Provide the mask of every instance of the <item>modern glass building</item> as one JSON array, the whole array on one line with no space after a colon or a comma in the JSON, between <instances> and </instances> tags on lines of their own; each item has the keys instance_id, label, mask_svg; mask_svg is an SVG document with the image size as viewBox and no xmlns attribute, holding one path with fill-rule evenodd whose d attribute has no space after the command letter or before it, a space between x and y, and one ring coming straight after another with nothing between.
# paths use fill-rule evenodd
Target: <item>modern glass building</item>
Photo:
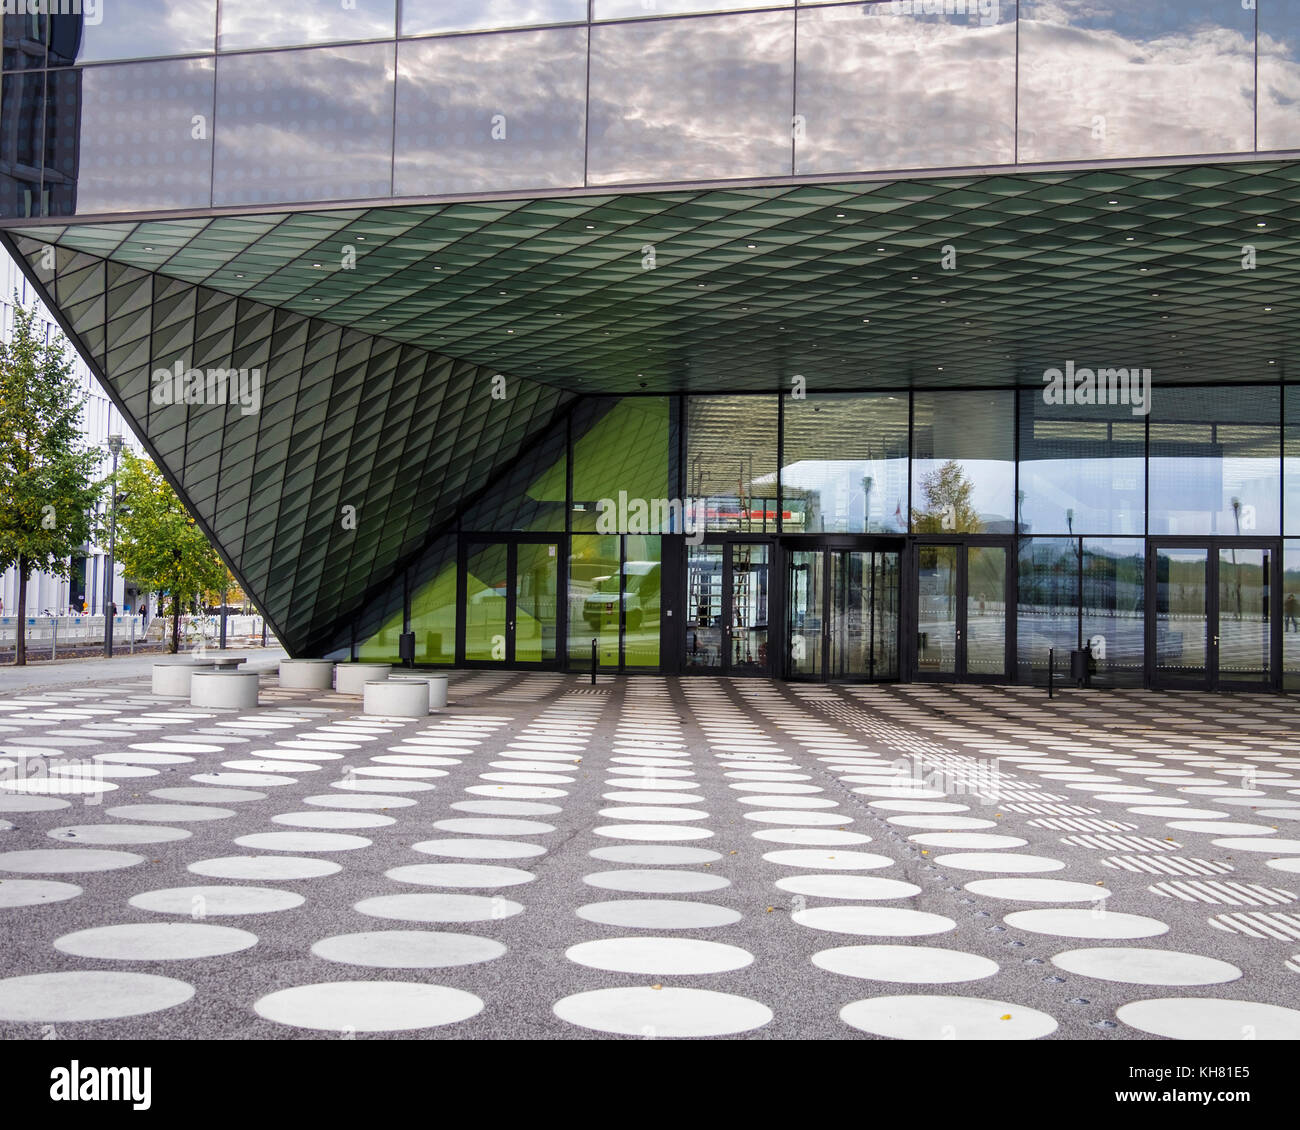
<instances>
[{"instance_id":1,"label":"modern glass building","mask_svg":"<svg viewBox=\"0 0 1300 1130\"><path fill-rule=\"evenodd\" d=\"M1300 302L1300 0L878 0L848 4L717 0L310 0L275 7L249 0L6 0L0 103L0 241L11 250L292 653L396 657L406 634L420 663L607 669L835 680L1043 681L1049 655L1092 646L1100 684L1234 689L1300 687L1300 386Z\"/></svg>"}]
</instances>

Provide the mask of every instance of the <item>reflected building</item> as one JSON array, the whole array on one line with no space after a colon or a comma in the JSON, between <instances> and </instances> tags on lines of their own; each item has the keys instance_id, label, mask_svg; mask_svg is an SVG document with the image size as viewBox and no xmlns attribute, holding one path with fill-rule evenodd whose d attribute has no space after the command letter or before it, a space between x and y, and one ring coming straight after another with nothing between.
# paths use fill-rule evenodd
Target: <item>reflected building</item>
<instances>
[{"instance_id":1,"label":"reflected building","mask_svg":"<svg viewBox=\"0 0 1300 1130\"><path fill-rule=\"evenodd\" d=\"M1102 685L1280 689L1300 683L1300 477L1296 253L1288 234L1300 197L1300 0L1248 7L1200 0L356 0L304 0L288 9L241 0L144 0L5 18L0 76L0 236L292 653L393 659L410 648L419 663L697 673L806 679L1043 682L1049 663L1089 646ZM229 370L259 374L257 403L212 393ZM184 396L160 395L179 371Z\"/></svg>"}]
</instances>

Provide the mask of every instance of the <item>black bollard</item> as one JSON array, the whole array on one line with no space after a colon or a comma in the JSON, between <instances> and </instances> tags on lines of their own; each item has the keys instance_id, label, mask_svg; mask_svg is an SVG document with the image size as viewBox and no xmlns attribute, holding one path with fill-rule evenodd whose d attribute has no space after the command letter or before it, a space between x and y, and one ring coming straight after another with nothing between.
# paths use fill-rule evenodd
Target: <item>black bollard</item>
<instances>
[{"instance_id":1,"label":"black bollard","mask_svg":"<svg viewBox=\"0 0 1300 1130\"><path fill-rule=\"evenodd\" d=\"M1048 687L1049 699L1053 698L1054 668L1054 649L1049 649Z\"/></svg>"},{"instance_id":2,"label":"black bollard","mask_svg":"<svg viewBox=\"0 0 1300 1130\"><path fill-rule=\"evenodd\" d=\"M598 656L598 643L597 638L593 638L591 646L592 654L591 677L591 684L596 686L597 678Z\"/></svg>"}]
</instances>

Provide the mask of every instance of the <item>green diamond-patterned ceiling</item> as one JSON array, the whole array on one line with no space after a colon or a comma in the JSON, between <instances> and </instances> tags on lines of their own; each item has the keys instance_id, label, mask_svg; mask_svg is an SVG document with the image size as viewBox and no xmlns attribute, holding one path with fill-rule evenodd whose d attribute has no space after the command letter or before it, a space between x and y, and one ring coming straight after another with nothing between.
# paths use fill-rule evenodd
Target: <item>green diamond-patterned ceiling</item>
<instances>
[{"instance_id":1,"label":"green diamond-patterned ceiling","mask_svg":"<svg viewBox=\"0 0 1300 1130\"><path fill-rule=\"evenodd\" d=\"M1300 210L1300 164L1256 162L708 191L593 196L70 225L16 226L12 231L163 276L577 392L748 390L781 387L799 372L813 389L1039 383L1043 370L1066 361L1151 367L1155 382L1273 379L1288 363L1299 326L1290 294L1300 263L1292 233Z\"/></svg>"},{"instance_id":2,"label":"green diamond-patterned ceiling","mask_svg":"<svg viewBox=\"0 0 1300 1130\"><path fill-rule=\"evenodd\" d=\"M12 244L70 329L82 354L104 375L121 408L292 654L310 654L330 645L338 626L401 584L400 571L473 495L510 467L571 397L555 388L268 305L60 246L48 263L47 244L19 235ZM227 403L157 403L151 374L180 362L182 369L244 369L261 373L261 404L226 393Z\"/></svg>"}]
</instances>

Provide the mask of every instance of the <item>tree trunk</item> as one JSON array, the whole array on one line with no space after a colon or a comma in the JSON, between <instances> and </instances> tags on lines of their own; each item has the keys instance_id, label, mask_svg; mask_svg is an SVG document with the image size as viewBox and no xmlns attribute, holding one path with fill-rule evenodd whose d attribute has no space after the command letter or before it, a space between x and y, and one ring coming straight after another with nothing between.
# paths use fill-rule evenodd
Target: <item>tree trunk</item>
<instances>
[{"instance_id":1,"label":"tree trunk","mask_svg":"<svg viewBox=\"0 0 1300 1130\"><path fill-rule=\"evenodd\" d=\"M16 629L16 650L15 665L21 666L26 664L26 651L25 628L28 570L28 563L25 557L20 556L18 562L17 624Z\"/></svg>"},{"instance_id":2,"label":"tree trunk","mask_svg":"<svg viewBox=\"0 0 1300 1130\"><path fill-rule=\"evenodd\" d=\"M179 599L173 589L172 600L172 638L169 650L171 654L177 654L179 650L179 620L180 616L179 605Z\"/></svg>"}]
</instances>

